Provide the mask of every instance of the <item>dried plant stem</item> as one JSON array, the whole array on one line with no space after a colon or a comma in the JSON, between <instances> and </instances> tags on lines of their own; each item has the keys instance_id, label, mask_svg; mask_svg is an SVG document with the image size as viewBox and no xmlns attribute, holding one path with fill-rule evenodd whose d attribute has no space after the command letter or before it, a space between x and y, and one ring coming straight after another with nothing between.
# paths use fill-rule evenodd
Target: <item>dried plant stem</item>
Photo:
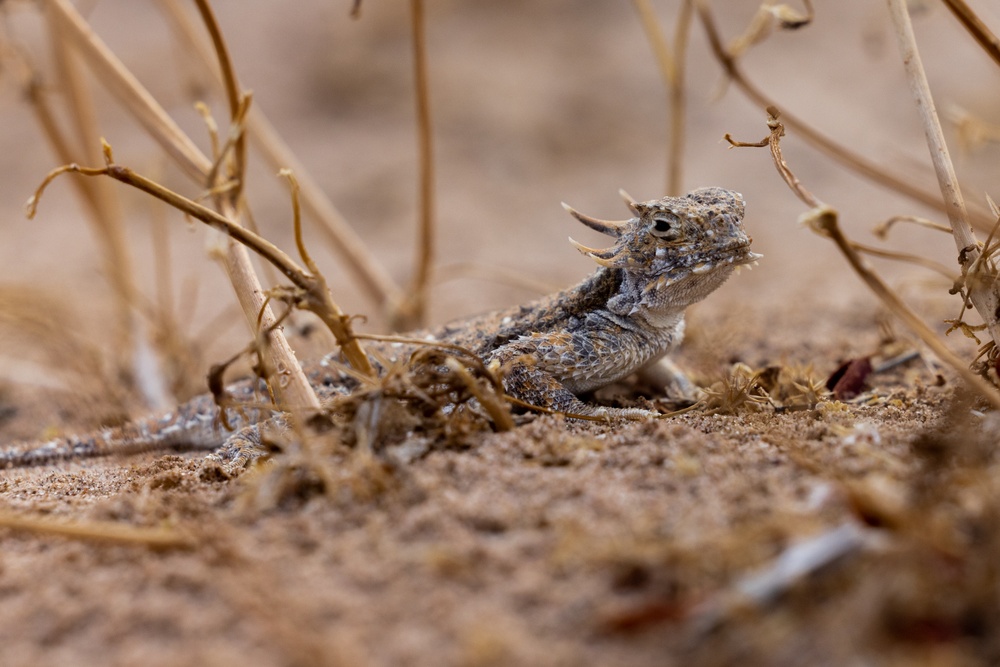
<instances>
[{"instance_id":1,"label":"dried plant stem","mask_svg":"<svg viewBox=\"0 0 1000 667\"><path fill-rule=\"evenodd\" d=\"M686 100L685 67L688 41L693 14L693 0L683 0L678 14L674 37L675 61L675 75L670 92L670 105L671 109L667 193L679 197L684 192L683 177L683 170L686 124L685 104Z\"/></svg>"},{"instance_id":2,"label":"dried plant stem","mask_svg":"<svg viewBox=\"0 0 1000 667\"><path fill-rule=\"evenodd\" d=\"M245 243L230 238L226 244L224 265L247 322L256 327L256 332L263 334L274 375L268 378L271 389L277 397L280 404L287 409L314 411L320 408L319 400L302 370L286 337L277 330L277 320L269 306L259 279L254 269ZM241 192L245 182L246 155L243 122L249 106L249 99L241 93L231 59L214 14L207 0L195 0L204 24L210 35L224 83L225 92L229 107L231 127L228 138L208 175L205 187L215 188L217 168L231 155L227 179L235 182L234 186L216 198L221 212L231 225L240 227ZM109 149L107 151L108 168L112 167ZM371 371L367 366L359 372Z\"/></svg>"},{"instance_id":3,"label":"dried plant stem","mask_svg":"<svg viewBox=\"0 0 1000 667\"><path fill-rule=\"evenodd\" d=\"M476 380L463 364L453 357L445 359L445 364L468 389L490 416L498 431L508 431L513 429L515 425L509 410L496 393L485 392Z\"/></svg>"},{"instance_id":4,"label":"dried plant stem","mask_svg":"<svg viewBox=\"0 0 1000 667\"><path fill-rule=\"evenodd\" d=\"M303 206L312 219L321 223L315 226L324 235L367 296L391 313L403 300L402 291L378 261L304 166L293 153L261 110L253 107L247 117L247 131L270 166L275 169L288 168L296 174L301 188Z\"/></svg>"},{"instance_id":5,"label":"dried plant stem","mask_svg":"<svg viewBox=\"0 0 1000 667\"><path fill-rule=\"evenodd\" d=\"M43 132L59 162L70 163L75 161L77 154L60 128L57 122L39 81L33 78L26 84L26 97L32 107ZM91 219L97 227L101 208L95 188L86 186L85 182L74 186L89 210ZM106 238L101 230L97 228L99 243L106 244Z\"/></svg>"},{"instance_id":6,"label":"dried plant stem","mask_svg":"<svg viewBox=\"0 0 1000 667\"><path fill-rule=\"evenodd\" d=\"M121 208L109 189L110 183L99 181L88 181L81 186L89 192L85 200L89 205L89 216L103 249L105 272L112 286L116 299L118 325L116 333L116 348L126 350L132 348L132 337L136 324L133 317L132 306L135 301L135 285L132 259L124 236ZM69 110L68 114L76 140L73 150L66 144L69 154L59 156L65 161L92 161L100 158L99 132L95 111L71 43L63 37L64 23L54 11L47 11L52 46L61 84Z\"/></svg>"},{"instance_id":7,"label":"dried plant stem","mask_svg":"<svg viewBox=\"0 0 1000 667\"><path fill-rule=\"evenodd\" d=\"M172 529L139 527L104 521L68 522L41 516L28 516L0 509L0 528L10 529L69 538L126 545L143 546L153 549L188 549L195 546L191 537Z\"/></svg>"},{"instance_id":8,"label":"dried plant stem","mask_svg":"<svg viewBox=\"0 0 1000 667\"><path fill-rule=\"evenodd\" d=\"M802 220L818 233L834 241L853 269L890 311L906 324L942 361L952 367L970 386L975 388L994 408L1000 410L1000 393L982 378L971 371L966 363L951 351L943 342L882 280L859 253L856 245L847 238L840 229L836 210L822 202L811 192L805 188L786 163L781 152L780 139L784 136L785 128L778 118L777 109L769 108L768 126L770 130L769 136L759 143L753 144L730 141L734 146L769 147L776 168L789 187L811 210L804 214Z\"/></svg>"},{"instance_id":9,"label":"dried plant stem","mask_svg":"<svg viewBox=\"0 0 1000 667\"><path fill-rule=\"evenodd\" d=\"M212 163L180 128L144 87L99 38L68 0L50 0L50 8L64 23L66 37L70 40L98 78L147 131L154 140L197 182L202 183L205 176L212 168Z\"/></svg>"},{"instance_id":10,"label":"dried plant stem","mask_svg":"<svg viewBox=\"0 0 1000 667\"><path fill-rule=\"evenodd\" d=\"M1000 40L967 4L964 0L943 0L946 5L980 45L995 62L1000 66Z\"/></svg>"},{"instance_id":11,"label":"dried plant stem","mask_svg":"<svg viewBox=\"0 0 1000 667\"><path fill-rule=\"evenodd\" d=\"M423 323L427 302L428 290L434 257L434 228L435 204L434 193L435 181L432 125L429 92L424 4L422 0L411 0L411 18L419 161L419 229L414 274L407 305L396 324L399 328L412 328Z\"/></svg>"},{"instance_id":12,"label":"dried plant stem","mask_svg":"<svg viewBox=\"0 0 1000 667\"><path fill-rule=\"evenodd\" d=\"M107 176L143 191L232 238L240 244L251 249L273 265L305 294L301 297L303 307L317 314L330 328L341 345L348 360L358 372L371 376L374 372L366 356L350 330L348 319L333 303L325 282L320 275L311 275L298 266L289 256L272 243L236 223L228 217L182 196L143 176L126 167L114 164L109 148L105 152L106 166L102 168L87 168L72 164L56 169L48 175L27 204L28 217L34 216L38 201L49 183L63 173L77 173L87 176ZM258 318L264 301L262 293L250 291L259 302L255 309L244 306L245 313L252 311L254 323ZM315 399L314 394L312 399L294 403L283 401L286 405L309 406ZM262 327L267 327L273 320L262 321ZM284 372L292 373L294 369L285 367ZM289 357L294 364L294 354Z\"/></svg>"},{"instance_id":13,"label":"dried plant stem","mask_svg":"<svg viewBox=\"0 0 1000 667\"><path fill-rule=\"evenodd\" d=\"M48 15L52 34L51 39L57 65L70 110L69 117L76 135L77 149L72 153L70 161L81 161L92 162L101 160L100 132L93 103L82 75L76 55L62 33L64 23L50 11ZM95 222L107 238L108 247L115 252L111 262L121 263L118 271L129 276L127 283L131 287L131 263L124 240L121 209L110 188L111 184L105 181L80 179L83 184L94 192L92 215L96 218Z\"/></svg>"},{"instance_id":14,"label":"dried plant stem","mask_svg":"<svg viewBox=\"0 0 1000 667\"><path fill-rule=\"evenodd\" d=\"M282 174L288 178L291 188L294 217L294 230L297 247L303 261L311 274L307 276L308 280L307 284L297 283L299 287L306 290L307 298L304 305L324 322L342 348L347 359L356 370L366 376L373 377L375 372L352 330L349 317L343 313L333 300L325 278L307 251L302 235L299 190L298 181L289 170L283 170Z\"/></svg>"},{"instance_id":15,"label":"dried plant stem","mask_svg":"<svg viewBox=\"0 0 1000 667\"><path fill-rule=\"evenodd\" d=\"M974 276L971 268L977 265L981 253L969 222L965 204L948 150L930 89L917 47L907 6L905 0L887 0L895 30L902 60L920 114L932 160L959 256L959 260L969 299L983 319L995 344L1000 342L1000 319L997 314L1000 303L995 276L986 277L986 271L978 271Z\"/></svg>"},{"instance_id":16,"label":"dried plant stem","mask_svg":"<svg viewBox=\"0 0 1000 667\"><path fill-rule=\"evenodd\" d=\"M683 0L678 15L674 38L674 51L671 51L650 0L633 0L633 4L638 14L657 61L665 89L669 97L670 111L667 152L668 156L666 195L681 195L683 184L683 163L685 120L685 91L684 62L693 11L693 0Z\"/></svg>"},{"instance_id":17,"label":"dried plant stem","mask_svg":"<svg viewBox=\"0 0 1000 667\"><path fill-rule=\"evenodd\" d=\"M900 222L907 222L930 229L950 234L951 228L926 219L915 216L899 215L890 218L884 222L877 225L873 228L872 233L880 239L885 239L891 227Z\"/></svg>"},{"instance_id":18,"label":"dried plant stem","mask_svg":"<svg viewBox=\"0 0 1000 667\"><path fill-rule=\"evenodd\" d=\"M231 121L236 127L237 119L244 117L243 99L229 52L211 7L207 0L194 0L211 39L219 64L219 70L222 75L226 96L229 106ZM246 158L245 136L241 125L233 145L233 164L231 170L236 179L235 187L228 194L232 201L237 202L244 186ZM210 188L215 183L208 183Z\"/></svg>"},{"instance_id":19,"label":"dried plant stem","mask_svg":"<svg viewBox=\"0 0 1000 667\"><path fill-rule=\"evenodd\" d=\"M906 179L893 175L861 155L835 142L783 108L782 117L785 125L819 150L846 167L877 184L897 192L913 200L936 210L945 211L945 205L936 193L914 186ZM745 76L736 59L726 49L706 0L698 0L697 9L714 55L726 72L729 79L749 98L763 109L780 106L764 93ZM987 230L993 225L993 219L982 211L976 211L972 220L978 229Z\"/></svg>"},{"instance_id":20,"label":"dried plant stem","mask_svg":"<svg viewBox=\"0 0 1000 667\"><path fill-rule=\"evenodd\" d=\"M204 181L213 172L214 164L177 125L149 93L93 32L87 23L67 0L52 0L52 11L64 22L66 34L95 74L135 117L161 146L196 182L210 188L212 184ZM279 369L285 376L273 388L282 404L295 407L315 405L316 399L302 370L286 342L280 330L274 330L267 335L272 342L269 349L273 368ZM236 248L231 244L224 254L229 274L249 325L254 328L260 315L264 323L273 322L273 315L267 307L261 312L258 307L264 303L260 286L246 252ZM215 43L221 67L231 69L222 77L231 79L232 86L228 87L231 115L237 120L243 106L243 97L233 92L236 84L224 46L218 37ZM369 369L367 358L362 354L354 359ZM231 221L225 216L218 216L234 227L238 227L238 217ZM169 203L177 203L178 194L171 193L175 200L163 199ZM228 212L236 213L238 205L229 205ZM241 134L241 126L236 121L234 131ZM233 172L237 180L242 180L242 172ZM226 232L235 237L231 228Z\"/></svg>"},{"instance_id":21,"label":"dried plant stem","mask_svg":"<svg viewBox=\"0 0 1000 667\"><path fill-rule=\"evenodd\" d=\"M848 260L853 269L890 310L895 315L899 318L933 351L936 356L958 373L969 386L975 388L996 410L1000 410L1000 396L995 389L981 377L970 370L967 363L953 353L933 331L889 288L856 251L851 241L847 239L839 228L836 211L824 206L810 213L810 225L833 241Z\"/></svg>"},{"instance_id":22,"label":"dried plant stem","mask_svg":"<svg viewBox=\"0 0 1000 667\"><path fill-rule=\"evenodd\" d=\"M302 203L307 213L318 223L317 227L334 249L369 298L393 312L403 300L402 291L380 264L375 259L359 237L283 140L262 110L256 106L250 109L246 119L246 130L251 140L255 141L265 161L275 170L287 168L296 173L301 191ZM221 76L212 61L211 52L197 33L195 26L176 0L160 0L160 5L173 27L176 34L221 81Z\"/></svg>"},{"instance_id":23,"label":"dried plant stem","mask_svg":"<svg viewBox=\"0 0 1000 667\"><path fill-rule=\"evenodd\" d=\"M268 378L271 389L283 409L306 410L318 410L320 406L319 400L295 359L295 355L285 336L275 329L276 319L271 308L269 307L258 277L254 271L246 245L231 239L225 246L224 265L246 320L250 322L256 322L256 331L264 335L266 349L274 375ZM224 201L221 208L222 212L230 221L237 219L238 215L230 202Z\"/></svg>"},{"instance_id":24,"label":"dried plant stem","mask_svg":"<svg viewBox=\"0 0 1000 667\"><path fill-rule=\"evenodd\" d=\"M938 262L913 254L896 252L852 242L852 246L859 252L869 255L897 261L909 262L935 272L946 278L949 282L954 283L957 277L954 270Z\"/></svg>"}]
</instances>

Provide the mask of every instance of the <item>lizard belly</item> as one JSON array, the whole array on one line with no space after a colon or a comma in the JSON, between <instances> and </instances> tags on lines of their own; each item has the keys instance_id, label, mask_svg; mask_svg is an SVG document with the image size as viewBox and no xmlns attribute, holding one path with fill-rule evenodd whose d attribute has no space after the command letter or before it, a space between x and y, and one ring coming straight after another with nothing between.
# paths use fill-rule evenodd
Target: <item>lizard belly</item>
<instances>
[{"instance_id":1,"label":"lizard belly","mask_svg":"<svg viewBox=\"0 0 1000 667\"><path fill-rule=\"evenodd\" d=\"M596 327L593 321L587 326L550 333L536 333L525 336L495 351L492 357L501 361L521 363L531 366L558 381L565 389L574 394L581 394L604 386L622 378L660 358L682 339L683 331L683 320L679 318L673 322L673 326L660 328L641 326L615 318L599 318L603 321Z\"/></svg>"},{"instance_id":2,"label":"lizard belly","mask_svg":"<svg viewBox=\"0 0 1000 667\"><path fill-rule=\"evenodd\" d=\"M672 336L661 337L656 341L638 340L635 336L626 334L615 336L601 335L591 338L584 343L582 353L577 355L575 362L553 370L552 374L572 393L580 394L600 388L623 378L666 354L672 346L674 341Z\"/></svg>"}]
</instances>

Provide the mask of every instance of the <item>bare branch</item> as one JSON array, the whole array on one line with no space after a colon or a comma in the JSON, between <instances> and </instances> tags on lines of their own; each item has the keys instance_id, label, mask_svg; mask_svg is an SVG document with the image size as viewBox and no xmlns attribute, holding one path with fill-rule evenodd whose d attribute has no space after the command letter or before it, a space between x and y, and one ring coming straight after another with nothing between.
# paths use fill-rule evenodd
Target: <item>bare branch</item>
<instances>
[{"instance_id":1,"label":"bare branch","mask_svg":"<svg viewBox=\"0 0 1000 667\"><path fill-rule=\"evenodd\" d=\"M937 210L944 211L945 206L939 195L911 184L909 180L890 173L866 158L831 139L810 126L806 122L783 109L782 116L784 124L820 151L855 172L882 186L895 191L915 201ZM724 69L730 80L749 98L763 109L781 106L763 92L746 77L735 58L725 48L707 0L698 0L697 9L714 55ZM993 221L981 211L976 211L973 220L978 229L987 229Z\"/></svg>"},{"instance_id":2,"label":"bare branch","mask_svg":"<svg viewBox=\"0 0 1000 667\"><path fill-rule=\"evenodd\" d=\"M799 220L819 234L834 241L853 269L890 311L900 319L944 362L953 368L967 384L973 387L996 409L1000 409L1000 393L982 378L971 371L966 363L951 351L935 333L918 317L878 275L858 252L857 246L844 235L839 226L837 211L821 201L804 187L785 162L780 147L780 140L784 133L784 128L777 116L777 111L772 108L769 112L768 124L770 133L767 141L776 167L783 178L796 195L811 207ZM735 145L763 147L758 144L742 144L729 140Z\"/></svg>"},{"instance_id":3,"label":"bare branch","mask_svg":"<svg viewBox=\"0 0 1000 667\"><path fill-rule=\"evenodd\" d=\"M967 4L964 0L943 0L946 5L969 32L988 55L993 59L996 64L1000 65L1000 40Z\"/></svg>"},{"instance_id":4,"label":"bare branch","mask_svg":"<svg viewBox=\"0 0 1000 667\"><path fill-rule=\"evenodd\" d=\"M303 206L343 262L348 270L369 297L392 313L403 301L402 291L385 270L374 258L371 252L281 137L262 110L255 106L250 111L246 121L247 133L256 143L263 157L274 170L288 168L296 174L301 190ZM175 0L160 0L160 5L173 26L175 33L221 81L221 76L213 64L212 54L198 34L195 26Z\"/></svg>"},{"instance_id":5,"label":"bare branch","mask_svg":"<svg viewBox=\"0 0 1000 667\"><path fill-rule=\"evenodd\" d=\"M1000 298L995 274L991 275L983 270L983 265L979 263L980 251L969 221L964 200L958 182L917 46L905 0L887 0L890 10L905 71L920 114L932 161L944 202L959 256L959 261L965 280L969 299L985 322L994 342L1000 342L1000 319L997 315Z\"/></svg>"},{"instance_id":6,"label":"bare branch","mask_svg":"<svg viewBox=\"0 0 1000 667\"><path fill-rule=\"evenodd\" d=\"M419 230L414 274L410 294L403 312L398 313L396 325L401 328L411 328L423 323L427 304L428 290L434 257L434 238L435 212L434 185L435 179L431 111L430 107L424 8L423 0L411 0L411 18L413 49L413 57L418 133L420 193L419 198Z\"/></svg>"}]
</instances>

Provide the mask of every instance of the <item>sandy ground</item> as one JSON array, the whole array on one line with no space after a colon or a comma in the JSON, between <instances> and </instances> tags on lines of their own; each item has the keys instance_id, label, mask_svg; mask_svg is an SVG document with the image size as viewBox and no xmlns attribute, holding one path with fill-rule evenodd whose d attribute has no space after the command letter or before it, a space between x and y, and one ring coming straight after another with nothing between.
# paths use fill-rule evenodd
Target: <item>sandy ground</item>
<instances>
[{"instance_id":1,"label":"sandy ground","mask_svg":"<svg viewBox=\"0 0 1000 667\"><path fill-rule=\"evenodd\" d=\"M961 391L951 372L920 359L868 378L869 392L850 404L828 400L804 409L699 410L658 423L603 427L538 416L508 433L474 433L407 462L339 447L321 466L326 478L282 460L232 479L198 453L119 458L0 473L2 511L92 531L108 524L177 538L161 548L11 529L0 530L0 664L345 665L995 664L1000 658L999 485L995 422ZM503 267L542 285L570 285L593 268L564 239L600 243L561 211L560 200L597 217L622 217L618 187L643 200L664 194L666 103L655 62L632 8L623 3L429 3L428 26L437 167L438 265L464 275L434 287L430 319L440 321L529 299L532 289L488 278L484 267ZM393 3L367 3L360 22L348 19L348 3L216 0L242 83L397 282L409 282L416 225L416 158L408 14ZM804 209L778 180L765 150L727 150L722 134L755 141L766 134L764 114L724 82L698 27L691 38L684 188L718 184L744 193L760 268L738 276L690 314L688 340L677 359L709 386L736 362L824 381L844 359L920 348L850 273L832 245L795 223ZM10 65L0 71L0 268L0 441L90 429L147 411L142 399L108 371L133 353L115 346L113 301L94 236L67 180L51 187L34 222L24 221L21 205L56 160L42 138ZM918 185L934 184L883 6L869 2L818 2L815 25L776 36L747 55L745 70L787 110ZM208 365L236 353L248 338L222 272L205 257L203 234L132 192L121 196L138 282L151 302L170 292L190 360L178 394L200 391ZM206 133L192 104L206 83L189 54L175 44L152 2L80 3L99 33L205 149ZM935 4L916 15L917 32L939 104L995 120L1000 112L1000 72ZM791 135L785 156L807 186L840 211L845 230L868 243L870 226L894 214L941 216L846 172ZM102 130L119 160L197 195L107 94L95 87ZM920 269L878 264L939 331L958 310L947 281ZM247 186L257 224L279 246L292 247L288 201L279 179L257 160ZM367 315L365 330L384 331L385 318L316 239L312 245L345 311ZM48 72L50 55L32 3L4 3L8 32ZM989 145L955 155L970 200L980 206L997 172ZM928 230L899 232L890 244L954 266L953 243ZM750 20L753 2L714 2L722 29L732 37ZM779 574L807 561L807 552L824 555L764 594L761 573ZM603 401L657 396L630 382L599 395ZM169 290L155 276L169 238ZM954 349L971 360L975 344L952 335ZM656 4L672 27L676 2ZM983 18L997 29L1000 17L983 6ZM300 341L303 356L324 344Z\"/></svg>"}]
</instances>

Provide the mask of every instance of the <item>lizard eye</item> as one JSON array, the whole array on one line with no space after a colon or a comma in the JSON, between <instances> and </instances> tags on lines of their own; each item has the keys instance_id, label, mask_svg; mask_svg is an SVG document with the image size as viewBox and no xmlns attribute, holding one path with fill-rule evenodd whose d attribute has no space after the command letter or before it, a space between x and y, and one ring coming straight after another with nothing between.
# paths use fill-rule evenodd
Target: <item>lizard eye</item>
<instances>
[{"instance_id":1,"label":"lizard eye","mask_svg":"<svg viewBox=\"0 0 1000 667\"><path fill-rule=\"evenodd\" d=\"M653 235L668 240L673 240L677 238L679 234L676 225L675 221L665 218L656 218L653 222L652 231Z\"/></svg>"}]
</instances>

